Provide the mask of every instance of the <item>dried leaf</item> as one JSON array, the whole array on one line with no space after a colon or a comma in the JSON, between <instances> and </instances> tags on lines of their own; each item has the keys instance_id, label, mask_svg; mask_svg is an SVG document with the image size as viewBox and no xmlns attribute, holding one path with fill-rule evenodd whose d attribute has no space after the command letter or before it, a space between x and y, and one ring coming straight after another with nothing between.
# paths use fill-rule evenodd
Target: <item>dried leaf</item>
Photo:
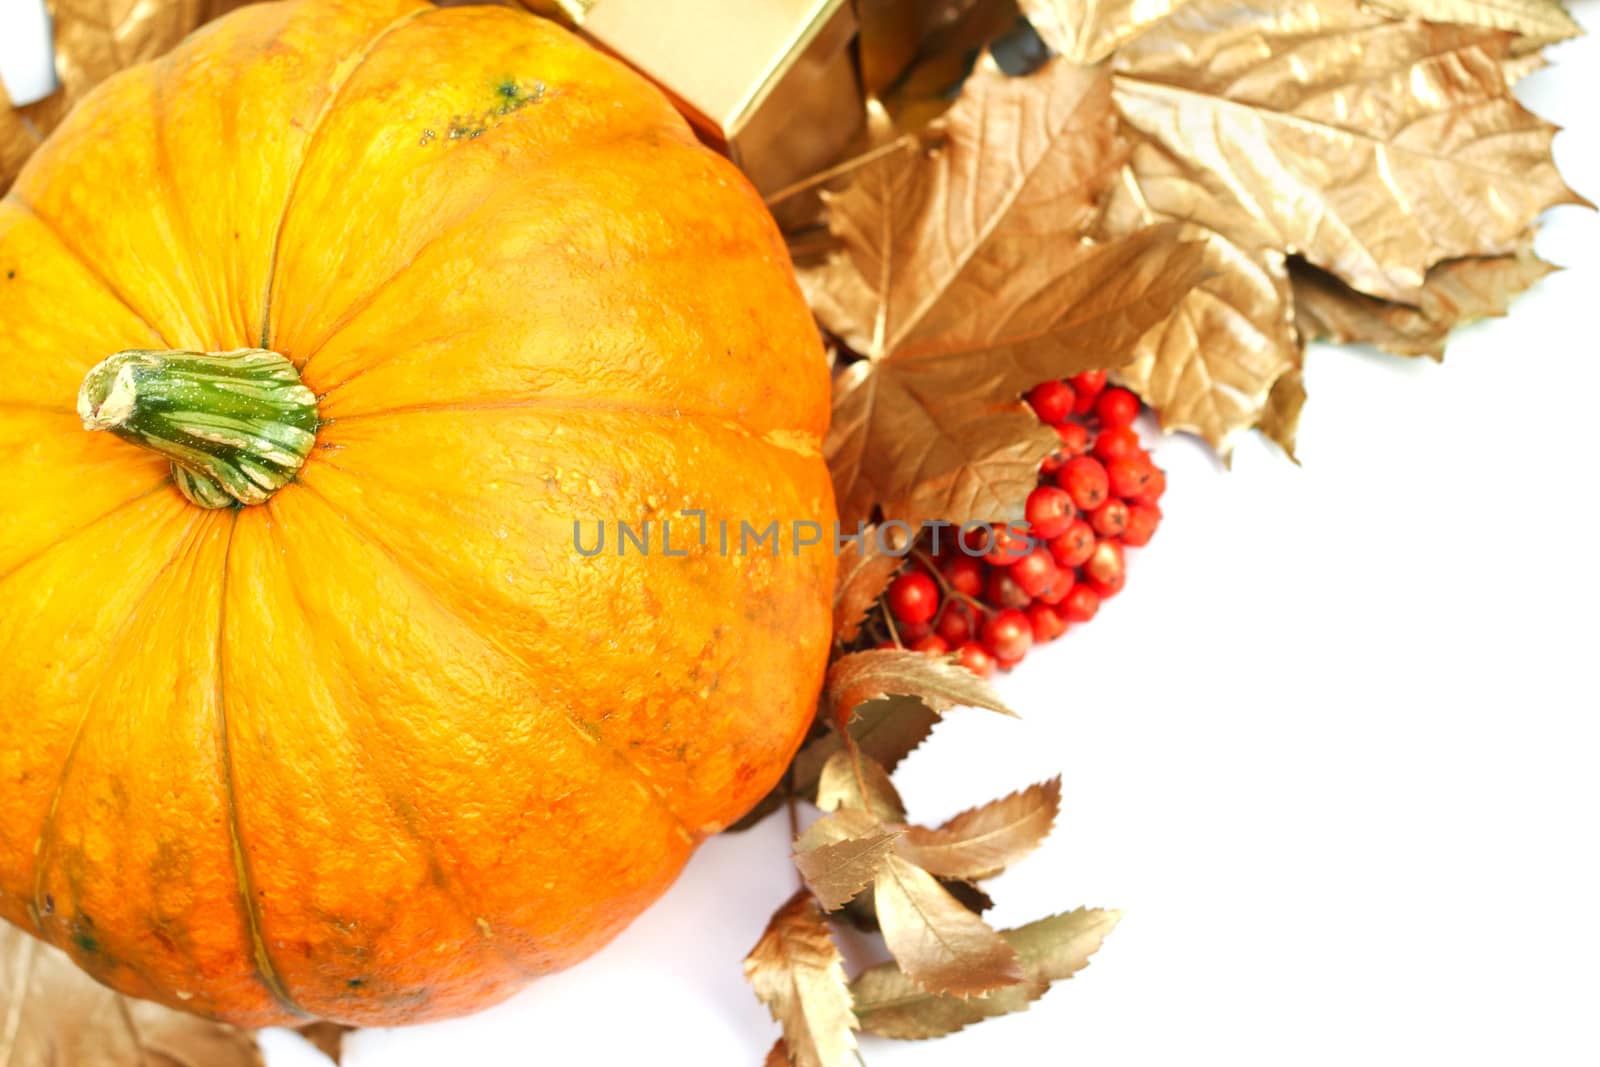
<instances>
[{"instance_id":1,"label":"dried leaf","mask_svg":"<svg viewBox=\"0 0 1600 1067\"><path fill-rule=\"evenodd\" d=\"M849 810L868 812L882 823L897 823L905 820L904 805L887 772L876 760L846 748L834 754L822 768L817 789L816 806L826 812Z\"/></svg>"},{"instance_id":2,"label":"dried leaf","mask_svg":"<svg viewBox=\"0 0 1600 1067\"><path fill-rule=\"evenodd\" d=\"M881 507L886 517L915 523L936 519L958 522L1014 519L1036 478L1037 462L1057 445L1017 399L1037 382L1123 361L1144 331L1163 318L1200 276L1200 249L1175 241L1174 229L1157 229L1099 246L1084 241L1098 186L1120 160L1106 74L1055 61L1028 77L1007 78L985 60L944 122L942 147L932 153L909 147L859 168L843 193L830 197L830 226L844 247L826 263L803 273L814 308L827 328L868 359L847 368L836 381L834 421L825 445L846 525Z\"/></svg>"},{"instance_id":3,"label":"dried leaf","mask_svg":"<svg viewBox=\"0 0 1600 1067\"><path fill-rule=\"evenodd\" d=\"M909 827L899 845L900 854L931 874L949 878L976 879L991 877L1036 849L1050 832L1060 808L1060 778L1055 778L980 807L962 812L938 828Z\"/></svg>"},{"instance_id":4,"label":"dried leaf","mask_svg":"<svg viewBox=\"0 0 1600 1067\"><path fill-rule=\"evenodd\" d=\"M1450 260L1433 266L1414 305L1385 301L1357 292L1318 269L1299 263L1292 266L1297 326L1306 339L1323 339L1346 343L1369 343L1395 354L1442 358L1448 333L1456 327L1482 318L1505 315L1514 297L1557 268L1536 256L1531 233L1520 248L1511 255Z\"/></svg>"},{"instance_id":5,"label":"dried leaf","mask_svg":"<svg viewBox=\"0 0 1600 1067\"><path fill-rule=\"evenodd\" d=\"M1084 968L1118 921L1120 913L1096 909L1078 909L1001 933L1001 937L1014 949L1029 980L982 996L965 999L931 994L914 982L896 964L887 964L864 971L851 985L862 1029L878 1036L910 1040L936 1038L992 1017L1024 1010L1056 981L1067 979Z\"/></svg>"},{"instance_id":6,"label":"dried leaf","mask_svg":"<svg viewBox=\"0 0 1600 1067\"><path fill-rule=\"evenodd\" d=\"M1159 413L1164 430L1195 432L1226 455L1233 433L1256 422L1276 380L1300 360L1299 344L1291 320L1290 284L1282 253L1271 246L1271 235L1230 217L1229 193L1210 190L1205 179L1152 143L1137 146L1107 196L1101 226L1104 233L1126 233L1165 219L1184 219L1183 237L1203 241L1209 277L1185 296L1174 314L1139 340L1133 360L1115 372L1116 380L1140 394Z\"/></svg>"},{"instance_id":7,"label":"dried leaf","mask_svg":"<svg viewBox=\"0 0 1600 1067\"><path fill-rule=\"evenodd\" d=\"M1016 0L960 0L926 16L922 38L910 63L892 85L886 84L879 93L896 129L915 132L922 129L946 112L957 97L954 91L968 74L987 45L1016 25L1020 15Z\"/></svg>"},{"instance_id":8,"label":"dried leaf","mask_svg":"<svg viewBox=\"0 0 1600 1067\"><path fill-rule=\"evenodd\" d=\"M296 1028L295 1032L336 1064L342 1063L343 1041L346 1034L352 1032L352 1028L330 1022L323 1021Z\"/></svg>"},{"instance_id":9,"label":"dried leaf","mask_svg":"<svg viewBox=\"0 0 1600 1067\"><path fill-rule=\"evenodd\" d=\"M263 1059L253 1037L238 1030L146 1002L123 997L89 978L63 953L6 924L0 922L0 1064L13 1067L261 1067Z\"/></svg>"},{"instance_id":10,"label":"dried leaf","mask_svg":"<svg viewBox=\"0 0 1600 1067\"><path fill-rule=\"evenodd\" d=\"M1519 35L1515 50L1520 53L1531 53L1546 45L1581 35L1582 28L1557 0L1371 0L1371 6L1399 17L1409 15L1435 22L1456 23L1509 31Z\"/></svg>"},{"instance_id":11,"label":"dried leaf","mask_svg":"<svg viewBox=\"0 0 1600 1067\"><path fill-rule=\"evenodd\" d=\"M794 861L805 883L825 911L835 911L851 901L877 877L884 856L893 850L901 831L885 829L877 819L861 811L844 809L817 822L797 839Z\"/></svg>"},{"instance_id":12,"label":"dried leaf","mask_svg":"<svg viewBox=\"0 0 1600 1067\"><path fill-rule=\"evenodd\" d=\"M1027 981L1015 950L981 919L966 908L929 874L892 852L884 857L875 885L874 904L884 939L903 972L928 992L965 996L987 992Z\"/></svg>"},{"instance_id":13,"label":"dried leaf","mask_svg":"<svg viewBox=\"0 0 1600 1067\"><path fill-rule=\"evenodd\" d=\"M1302 256L1367 293L1397 300L1414 299L1431 264L1453 257L1509 253L1537 215L1552 204L1583 202L1562 180L1549 153L1555 128L1523 108L1510 94L1498 63L1505 53L1506 35L1480 29L1387 19L1350 0L1193 0L1115 56L1115 100L1128 124L1233 197L1232 219L1271 232L1275 248Z\"/></svg>"},{"instance_id":14,"label":"dried leaf","mask_svg":"<svg viewBox=\"0 0 1600 1067\"><path fill-rule=\"evenodd\" d=\"M830 666L824 684L824 705L828 719L844 732L852 715L866 703L892 696L913 697L938 714L957 706L982 708L1010 716L1015 715L986 681L949 659L904 650L888 649L857 652L840 658Z\"/></svg>"},{"instance_id":15,"label":"dried leaf","mask_svg":"<svg viewBox=\"0 0 1600 1067\"><path fill-rule=\"evenodd\" d=\"M1300 417L1307 395L1304 385L1302 368L1297 365L1280 377L1273 387L1261 416L1258 426L1263 435L1278 445L1293 462L1299 462L1296 452L1297 436Z\"/></svg>"},{"instance_id":16,"label":"dried leaf","mask_svg":"<svg viewBox=\"0 0 1600 1067\"><path fill-rule=\"evenodd\" d=\"M893 696L866 702L856 707L847 727L857 749L891 771L930 734L940 715L917 697ZM804 796L813 793L822 768L833 755L844 747L843 737L836 731L831 731L806 745L796 757L791 772L795 793Z\"/></svg>"},{"instance_id":17,"label":"dried leaf","mask_svg":"<svg viewBox=\"0 0 1600 1067\"><path fill-rule=\"evenodd\" d=\"M769 1050L763 1067L792 1067L793 1062L789 1054L786 1042L781 1037Z\"/></svg>"},{"instance_id":18,"label":"dried leaf","mask_svg":"<svg viewBox=\"0 0 1600 1067\"><path fill-rule=\"evenodd\" d=\"M1189 0L1098 0L1092 3L1081 0L1021 0L1023 12L1039 34L1053 50L1077 63L1088 64L1099 62L1120 46L1183 5Z\"/></svg>"},{"instance_id":19,"label":"dried leaf","mask_svg":"<svg viewBox=\"0 0 1600 1067\"><path fill-rule=\"evenodd\" d=\"M837 641L847 643L854 640L869 609L884 591L895 574L906 561L905 555L894 555L884 551L877 535L877 527L872 527L860 542L852 539L839 555L834 597L834 634Z\"/></svg>"},{"instance_id":20,"label":"dried leaf","mask_svg":"<svg viewBox=\"0 0 1600 1067\"><path fill-rule=\"evenodd\" d=\"M1233 434L1265 420L1280 443L1293 448L1291 420L1304 396L1287 255L1299 254L1362 291L1393 301L1421 302L1434 264L1451 258L1512 254L1532 219L1553 203L1581 201L1562 183L1548 152L1554 130L1513 99L1505 75L1506 35L1489 30L1390 20L1349 0L1296 0L1290 3L1190 0L1121 49L1112 61L1116 105L1138 141L1107 202L1099 232L1110 237L1168 218L1186 222L1185 236L1204 239L1212 276L1188 296L1178 313L1140 342L1135 359L1115 374L1156 408L1166 429L1197 432L1226 455Z\"/></svg>"},{"instance_id":21,"label":"dried leaf","mask_svg":"<svg viewBox=\"0 0 1600 1067\"><path fill-rule=\"evenodd\" d=\"M796 1067L839 1067L853 1062L857 1025L840 953L814 900L801 890L778 911L745 962L745 976L783 1030L783 1042Z\"/></svg>"}]
</instances>

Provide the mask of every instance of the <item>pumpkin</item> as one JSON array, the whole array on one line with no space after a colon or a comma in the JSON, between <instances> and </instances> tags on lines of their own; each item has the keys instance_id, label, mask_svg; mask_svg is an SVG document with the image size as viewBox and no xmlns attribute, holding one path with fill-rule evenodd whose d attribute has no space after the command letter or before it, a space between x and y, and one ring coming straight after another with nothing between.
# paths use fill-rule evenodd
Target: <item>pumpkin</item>
<instances>
[{"instance_id":1,"label":"pumpkin","mask_svg":"<svg viewBox=\"0 0 1600 1067\"><path fill-rule=\"evenodd\" d=\"M661 92L553 24L501 7L436 8L417 0L297 0L250 6L204 28L167 57L110 79L40 148L0 207L0 760L0 912L117 990L249 1027L325 1018L357 1026L414 1022L476 1010L595 951L666 890L698 843L745 813L777 781L811 720L830 644L831 551L790 547L789 523L835 520L821 444L830 406L827 362L773 221L735 167L701 146ZM737 542L777 520L784 541Z\"/></svg>"}]
</instances>

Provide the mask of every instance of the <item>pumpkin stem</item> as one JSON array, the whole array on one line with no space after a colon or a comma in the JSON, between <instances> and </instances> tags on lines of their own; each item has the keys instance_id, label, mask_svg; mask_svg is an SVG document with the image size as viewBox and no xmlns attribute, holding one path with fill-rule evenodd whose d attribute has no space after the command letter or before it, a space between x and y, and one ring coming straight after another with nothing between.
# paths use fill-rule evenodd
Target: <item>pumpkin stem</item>
<instances>
[{"instance_id":1,"label":"pumpkin stem","mask_svg":"<svg viewBox=\"0 0 1600 1067\"><path fill-rule=\"evenodd\" d=\"M224 352L129 350L113 355L88 372L79 395L78 412L87 431L103 431L171 458L175 483L189 500L206 509L261 504L296 476L311 451L319 423L316 397L301 381L293 364L282 355L259 348Z\"/></svg>"}]
</instances>

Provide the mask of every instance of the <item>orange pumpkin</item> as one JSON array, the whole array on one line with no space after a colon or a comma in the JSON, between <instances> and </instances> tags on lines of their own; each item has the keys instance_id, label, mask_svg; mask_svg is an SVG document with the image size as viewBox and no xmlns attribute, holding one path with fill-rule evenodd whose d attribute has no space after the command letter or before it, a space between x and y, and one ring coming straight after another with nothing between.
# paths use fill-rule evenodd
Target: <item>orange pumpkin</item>
<instances>
[{"instance_id":1,"label":"orange pumpkin","mask_svg":"<svg viewBox=\"0 0 1600 1067\"><path fill-rule=\"evenodd\" d=\"M697 843L744 813L776 781L808 724L828 653L831 552L720 548L719 522L834 521L820 443L829 412L826 362L773 223L736 169L701 146L656 88L551 24L499 7L434 8L418 0L300 0L247 7L199 32L170 56L102 85L36 155L0 207L0 749L0 911L118 990L251 1027L321 1017L359 1025L407 1023L474 1010L595 951L667 888ZM616 524L650 521L651 554L615 551ZM614 539L593 556L598 521Z\"/></svg>"}]
</instances>

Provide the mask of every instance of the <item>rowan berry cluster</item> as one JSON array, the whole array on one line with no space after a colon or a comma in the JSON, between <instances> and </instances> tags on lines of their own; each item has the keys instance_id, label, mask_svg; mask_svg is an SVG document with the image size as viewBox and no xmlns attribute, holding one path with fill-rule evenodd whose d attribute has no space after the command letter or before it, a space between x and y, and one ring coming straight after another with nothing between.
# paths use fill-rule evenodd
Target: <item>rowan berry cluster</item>
<instances>
[{"instance_id":1,"label":"rowan berry cluster","mask_svg":"<svg viewBox=\"0 0 1600 1067\"><path fill-rule=\"evenodd\" d=\"M925 542L911 552L912 564L891 583L885 594L886 624L879 631L879 647L904 647L936 654L956 653L963 664L982 676L1016 664L1031 649L1094 617L1102 601L1117 594L1126 582L1124 548L1147 545L1162 518L1158 502L1165 490L1165 474L1153 464L1133 425L1142 404L1129 390L1107 386L1103 371L1038 385L1026 397L1035 412L1060 435L1061 447L1041 464L1040 483L1027 497L1024 524L964 531L933 551Z\"/></svg>"}]
</instances>

